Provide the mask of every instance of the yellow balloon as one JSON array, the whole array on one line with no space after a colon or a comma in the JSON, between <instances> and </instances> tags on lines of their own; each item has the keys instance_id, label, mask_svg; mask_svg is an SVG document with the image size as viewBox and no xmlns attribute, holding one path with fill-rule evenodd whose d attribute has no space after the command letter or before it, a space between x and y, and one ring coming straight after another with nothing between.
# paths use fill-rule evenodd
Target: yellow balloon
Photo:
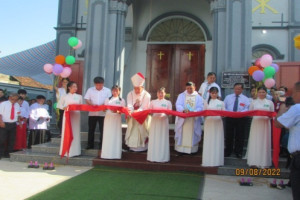
<instances>
[{"instance_id":1,"label":"yellow balloon","mask_svg":"<svg viewBox=\"0 0 300 200\"><path fill-rule=\"evenodd\" d=\"M294 44L295 48L299 49L300 51L300 34L295 37L294 38Z\"/></svg>"}]
</instances>

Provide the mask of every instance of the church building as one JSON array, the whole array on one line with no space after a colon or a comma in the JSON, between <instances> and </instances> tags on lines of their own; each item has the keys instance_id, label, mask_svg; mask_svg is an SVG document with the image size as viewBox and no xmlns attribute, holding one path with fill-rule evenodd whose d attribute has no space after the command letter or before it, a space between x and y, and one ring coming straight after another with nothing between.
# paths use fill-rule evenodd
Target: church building
<instances>
[{"instance_id":1,"label":"church building","mask_svg":"<svg viewBox=\"0 0 300 200\"><path fill-rule=\"evenodd\" d=\"M225 93L229 93L231 88L222 84L224 72L235 72L247 74L247 70L257 58L266 53L271 54L276 62L292 62L300 60L300 53L293 47L293 38L300 33L300 1L294 0L60 0L59 4L58 23L56 28L57 32L57 54L67 55L71 52L67 43L68 37L75 36L83 42L83 48L72 52L76 57L77 61L74 67L78 68L78 81L83 93L93 85L93 77L98 76L105 77L105 86L111 88L115 83L122 87L122 96L126 98L127 93L133 88L129 77L140 71L146 78L146 88L155 99L157 88L165 87L170 96L170 100L174 103L179 93L184 91L186 81L192 81L196 83L197 91L209 71L217 73L217 82Z\"/></svg>"}]
</instances>

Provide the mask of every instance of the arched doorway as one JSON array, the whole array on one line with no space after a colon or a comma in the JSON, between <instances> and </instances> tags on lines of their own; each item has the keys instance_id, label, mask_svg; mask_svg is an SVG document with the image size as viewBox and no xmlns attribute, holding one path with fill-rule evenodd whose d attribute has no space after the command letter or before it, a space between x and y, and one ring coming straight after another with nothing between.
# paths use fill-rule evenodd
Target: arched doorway
<instances>
[{"instance_id":1,"label":"arched doorway","mask_svg":"<svg viewBox=\"0 0 300 200\"><path fill-rule=\"evenodd\" d=\"M156 91L161 87L165 87L172 104L175 105L178 94L184 91L186 82L191 81L195 82L197 89L203 81L205 61L205 47L206 35L200 26L194 21L185 17L179 17L166 18L157 23L149 32L147 39L148 43L147 48L147 89L151 94L152 98L156 99Z\"/></svg>"}]
</instances>

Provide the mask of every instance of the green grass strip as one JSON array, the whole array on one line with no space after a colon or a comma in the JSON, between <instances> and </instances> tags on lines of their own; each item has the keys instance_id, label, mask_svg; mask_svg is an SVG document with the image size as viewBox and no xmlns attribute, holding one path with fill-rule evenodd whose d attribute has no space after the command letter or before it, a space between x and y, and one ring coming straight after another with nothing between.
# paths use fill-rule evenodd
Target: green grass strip
<instances>
[{"instance_id":1,"label":"green grass strip","mask_svg":"<svg viewBox=\"0 0 300 200\"><path fill-rule=\"evenodd\" d=\"M96 167L78 176L72 178L34 196L29 198L29 200L48 200L70 199L74 200L78 199L83 200L89 199L94 200L98 199L103 200L162 200L197 199L199 192L199 187L202 180L203 182L203 174L199 173L181 172L157 172L128 169L100 166L102 167Z\"/></svg>"}]
</instances>

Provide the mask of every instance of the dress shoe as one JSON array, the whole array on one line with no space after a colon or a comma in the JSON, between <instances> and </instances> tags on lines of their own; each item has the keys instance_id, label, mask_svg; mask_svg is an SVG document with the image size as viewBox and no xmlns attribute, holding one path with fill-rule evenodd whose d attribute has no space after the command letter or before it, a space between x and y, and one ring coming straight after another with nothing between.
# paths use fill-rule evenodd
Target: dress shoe
<instances>
[{"instance_id":1,"label":"dress shoe","mask_svg":"<svg viewBox=\"0 0 300 200\"><path fill-rule=\"evenodd\" d=\"M94 147L88 146L87 145L86 150L93 149L94 149Z\"/></svg>"},{"instance_id":2,"label":"dress shoe","mask_svg":"<svg viewBox=\"0 0 300 200\"><path fill-rule=\"evenodd\" d=\"M242 154L236 153L236 157L240 159L242 158Z\"/></svg>"}]
</instances>

